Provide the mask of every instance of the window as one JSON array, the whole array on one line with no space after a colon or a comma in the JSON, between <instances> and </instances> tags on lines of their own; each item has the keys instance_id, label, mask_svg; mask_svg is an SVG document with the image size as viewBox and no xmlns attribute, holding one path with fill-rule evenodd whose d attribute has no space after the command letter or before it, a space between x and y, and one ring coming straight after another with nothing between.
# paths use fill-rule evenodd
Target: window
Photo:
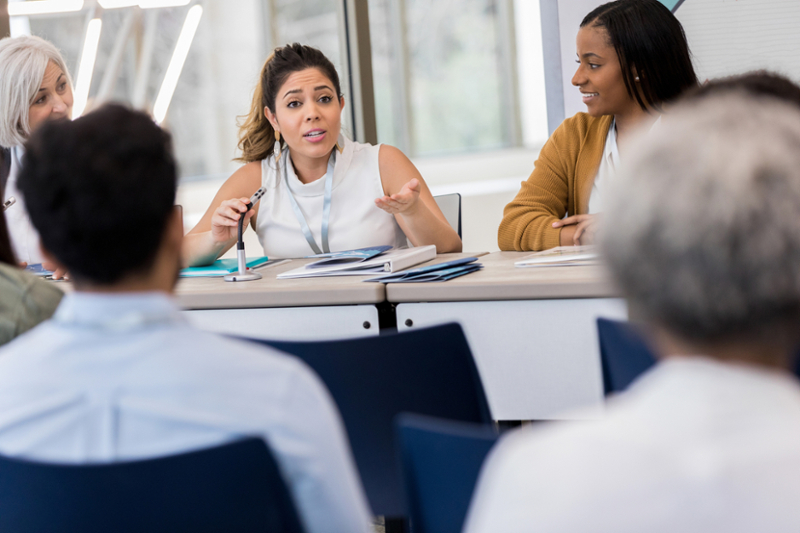
<instances>
[{"instance_id":1,"label":"window","mask_svg":"<svg viewBox=\"0 0 800 533\"><path fill-rule=\"evenodd\" d=\"M515 76L513 65L515 44L510 1L504 0L370 0L369 4L377 121L380 141L396 145L411 155L430 155L517 146L521 142Z\"/></svg>"},{"instance_id":2,"label":"window","mask_svg":"<svg viewBox=\"0 0 800 533\"><path fill-rule=\"evenodd\" d=\"M182 179L191 181L224 178L236 170L237 116L247 113L262 64L274 47L295 41L319 47L337 67L346 96L349 79L346 69L342 0L203 0L181 7L145 9L134 7L93 11L97 3L91 0L77 13L11 18L12 35L30 33L46 38L60 48L75 80L87 22L93 15L102 19L102 29L89 97L89 107L110 100L123 101L151 111L189 10L195 4L203 5L203 15L180 74L164 125L171 131ZM520 36L521 15L527 24L532 20L525 12L538 11L538 0L369 0L370 24L378 141L398 146L412 157L448 156L524 146L542 138L538 133L532 135L530 101L544 109L544 94L518 85L525 82L527 70L517 68L522 57L531 58L530 43L538 44L539 28L526 26ZM352 130L347 112L343 117L345 130Z\"/></svg>"}]
</instances>

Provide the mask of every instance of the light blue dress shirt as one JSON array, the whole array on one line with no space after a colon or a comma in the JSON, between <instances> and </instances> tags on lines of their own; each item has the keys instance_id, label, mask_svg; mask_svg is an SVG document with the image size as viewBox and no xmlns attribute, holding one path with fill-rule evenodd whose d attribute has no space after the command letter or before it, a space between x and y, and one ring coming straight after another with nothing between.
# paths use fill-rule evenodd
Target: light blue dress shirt
<instances>
[{"instance_id":1,"label":"light blue dress shirt","mask_svg":"<svg viewBox=\"0 0 800 533\"><path fill-rule=\"evenodd\" d=\"M280 352L196 330L183 320L171 298L161 293L102 294L74 293L65 297L52 319L0 348L0 454L50 462L83 463L141 459L208 447L246 436L260 436L270 445L295 498L301 516L309 533L371 532L371 518L337 410L322 383L301 361Z\"/></svg>"}]
</instances>

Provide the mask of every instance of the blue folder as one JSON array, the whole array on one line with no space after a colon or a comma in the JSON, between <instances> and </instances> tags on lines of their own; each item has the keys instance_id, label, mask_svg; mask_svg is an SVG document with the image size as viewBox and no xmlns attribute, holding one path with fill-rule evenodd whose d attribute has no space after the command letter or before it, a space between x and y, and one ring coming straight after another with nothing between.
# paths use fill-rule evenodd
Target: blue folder
<instances>
[{"instance_id":1,"label":"blue folder","mask_svg":"<svg viewBox=\"0 0 800 533\"><path fill-rule=\"evenodd\" d=\"M362 281L368 281L386 283L401 283L438 282L445 281L477 271L483 268L483 265L476 263L477 257L469 257L422 267L414 269L366 279Z\"/></svg>"},{"instance_id":2,"label":"blue folder","mask_svg":"<svg viewBox=\"0 0 800 533\"><path fill-rule=\"evenodd\" d=\"M224 276L238 271L238 260L233 258L227 259L219 259L210 265L201 267L191 267L183 269L180 274L181 277L215 277ZM247 268L254 269L265 266L271 261L266 256L250 258L246 261Z\"/></svg>"}]
</instances>

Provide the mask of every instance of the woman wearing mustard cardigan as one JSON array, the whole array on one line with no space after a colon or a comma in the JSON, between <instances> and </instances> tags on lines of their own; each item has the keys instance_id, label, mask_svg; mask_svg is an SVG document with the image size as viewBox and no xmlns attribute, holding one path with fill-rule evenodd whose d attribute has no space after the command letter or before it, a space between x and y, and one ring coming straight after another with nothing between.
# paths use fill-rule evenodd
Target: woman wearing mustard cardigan
<instances>
[{"instance_id":1,"label":"woman wearing mustard cardigan","mask_svg":"<svg viewBox=\"0 0 800 533\"><path fill-rule=\"evenodd\" d=\"M656 124L664 104L677 97L686 89L698 85L683 29L670 10L657 0L620 0L602 5L587 15L582 22L577 38L578 68L571 82L581 91L588 113L579 113L563 122L543 147L531 175L513 201L506 206L498 234L499 247L503 250L543 250L561 245L588 244L592 242L603 193L624 150L626 139L639 127Z\"/></svg>"}]
</instances>

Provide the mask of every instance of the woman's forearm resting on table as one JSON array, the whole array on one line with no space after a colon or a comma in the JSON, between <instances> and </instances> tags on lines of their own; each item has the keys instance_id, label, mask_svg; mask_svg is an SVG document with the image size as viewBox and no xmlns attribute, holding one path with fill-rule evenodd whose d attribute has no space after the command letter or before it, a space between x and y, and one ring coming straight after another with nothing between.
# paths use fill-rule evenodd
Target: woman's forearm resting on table
<instances>
[{"instance_id":1,"label":"woman's forearm resting on table","mask_svg":"<svg viewBox=\"0 0 800 533\"><path fill-rule=\"evenodd\" d=\"M217 242L213 240L211 231L192 233L185 235L183 243L183 261L185 267L204 266L209 265L215 261L219 256L223 254L234 244L235 240L231 240L226 242Z\"/></svg>"}]
</instances>

